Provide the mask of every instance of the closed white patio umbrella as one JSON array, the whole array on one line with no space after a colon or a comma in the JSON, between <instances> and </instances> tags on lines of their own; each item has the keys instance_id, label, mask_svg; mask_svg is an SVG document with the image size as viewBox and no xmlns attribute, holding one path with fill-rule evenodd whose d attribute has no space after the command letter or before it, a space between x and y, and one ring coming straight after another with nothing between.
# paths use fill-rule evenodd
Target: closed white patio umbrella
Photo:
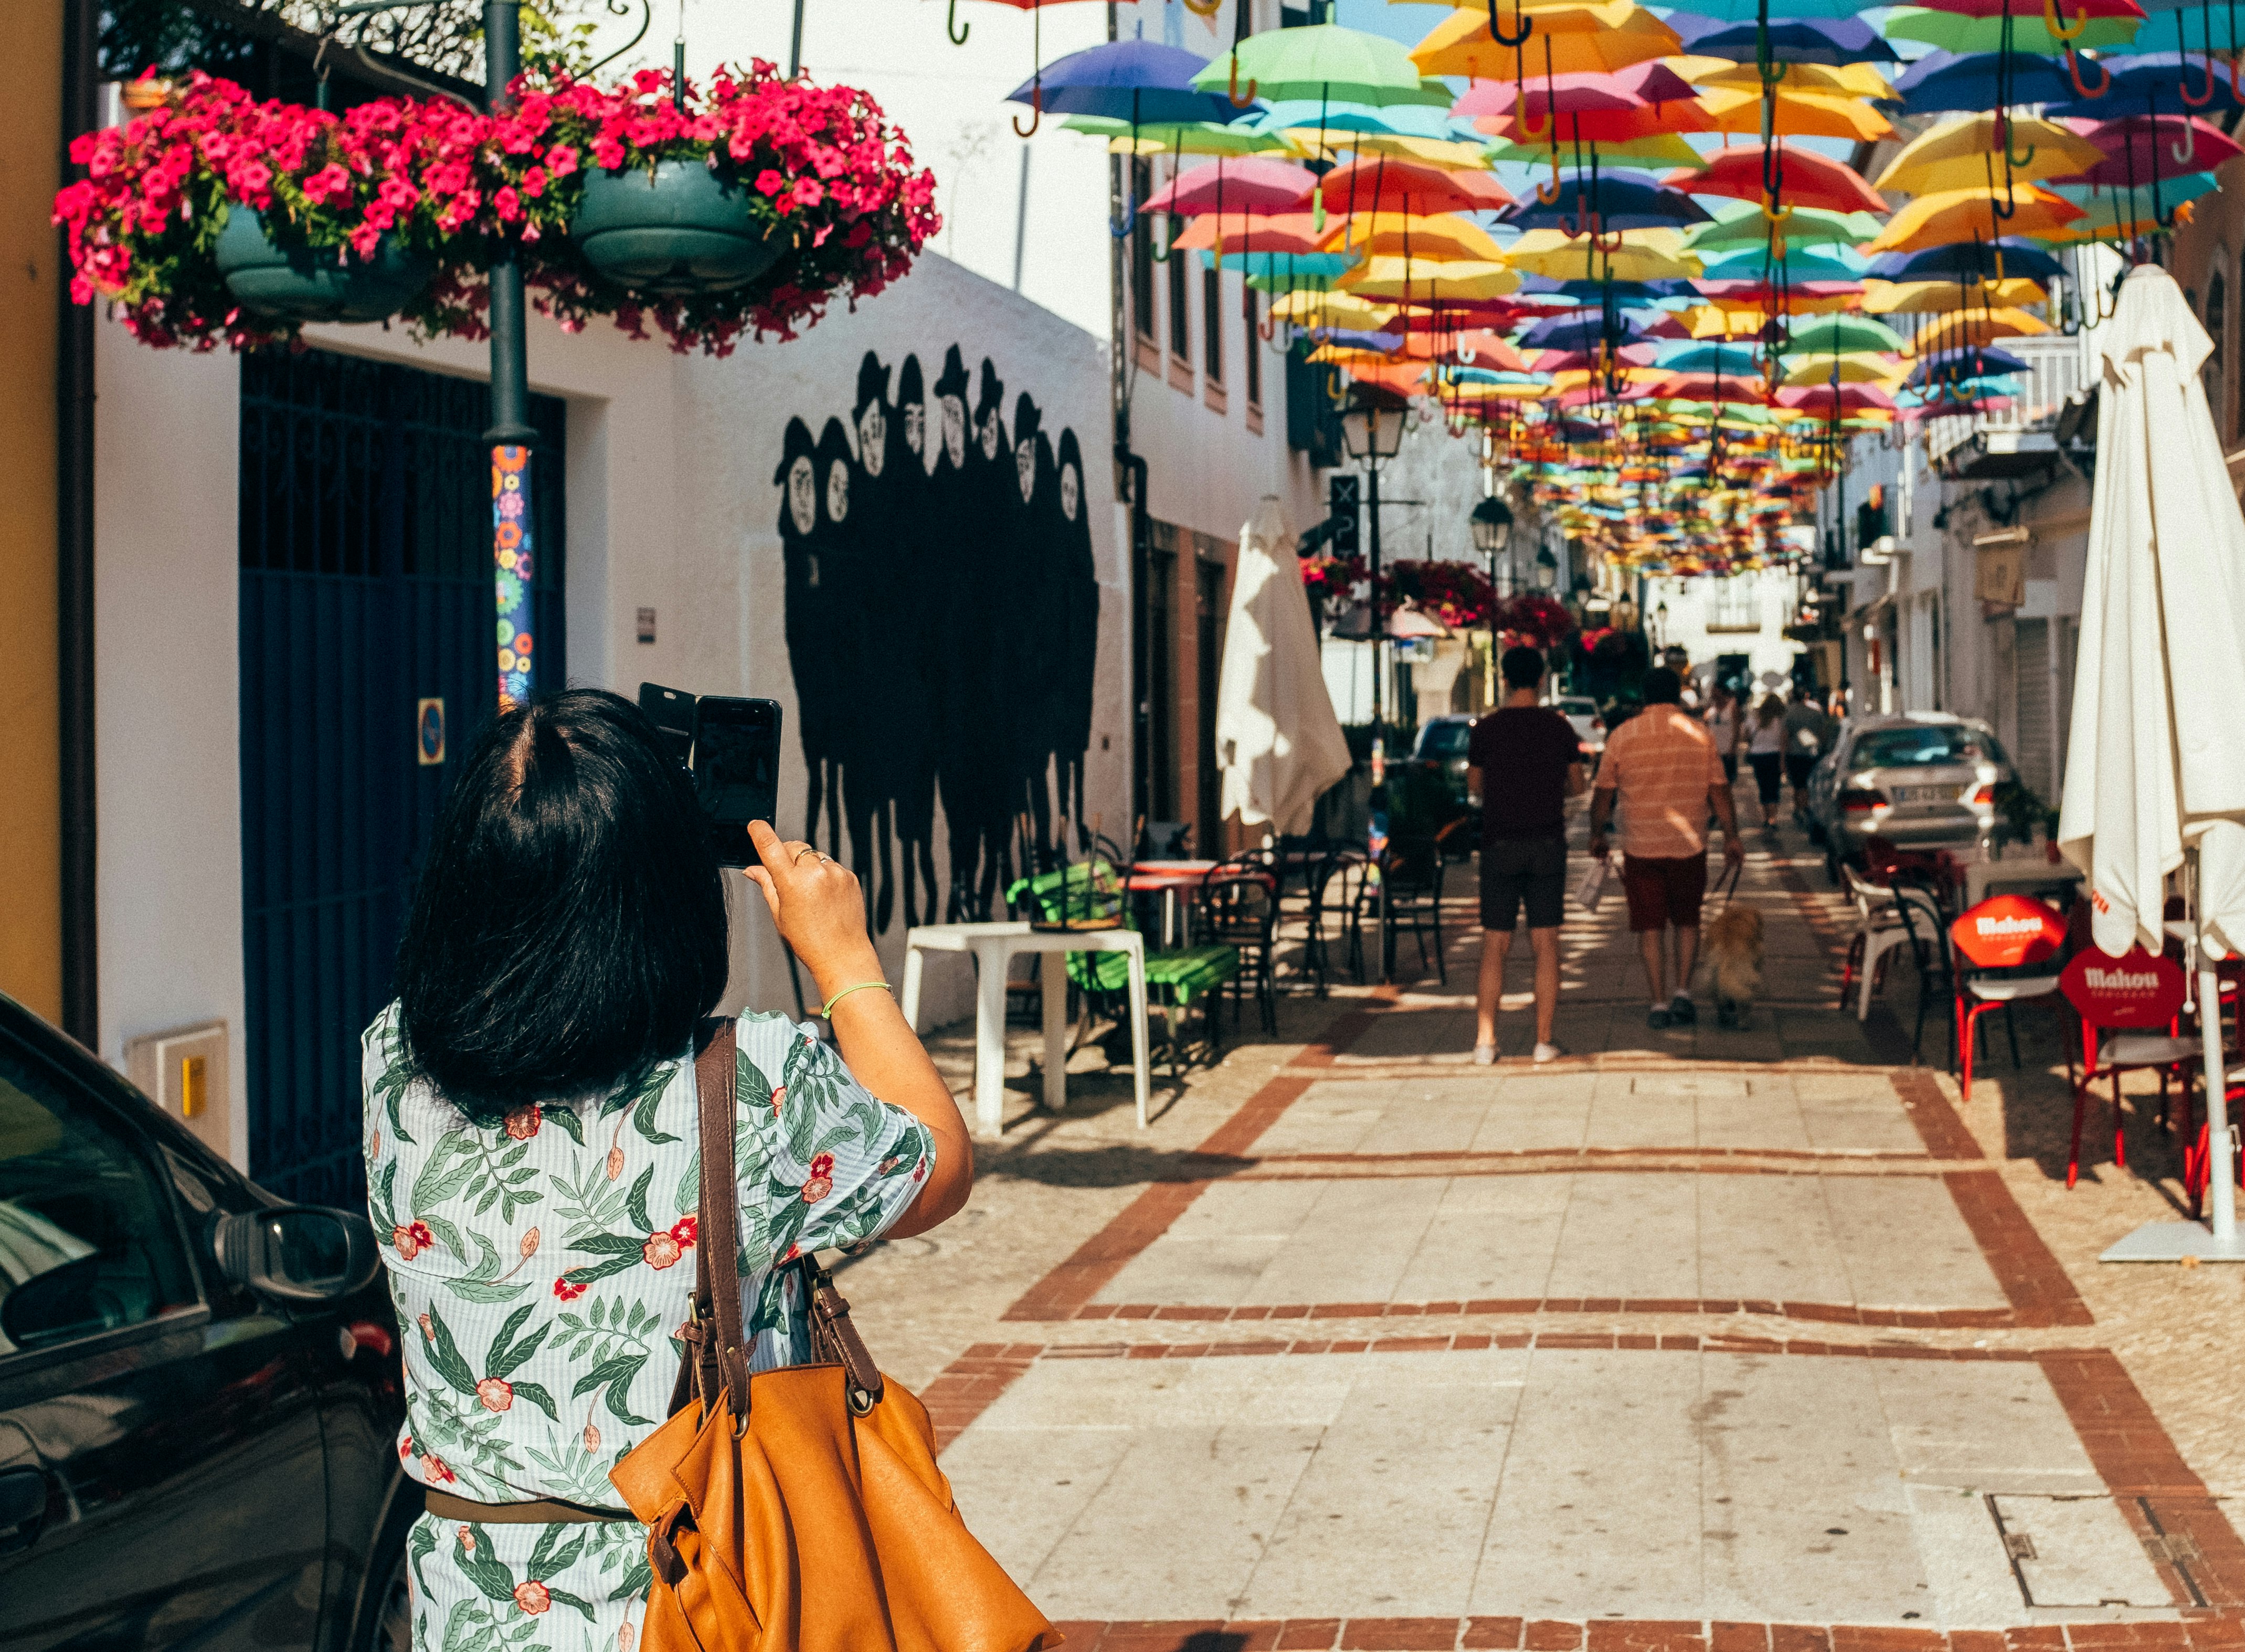
<instances>
[{"instance_id":1,"label":"closed white patio umbrella","mask_svg":"<svg viewBox=\"0 0 2245 1652\"><path fill-rule=\"evenodd\" d=\"M2198 991L2204 1010L2212 1222L2151 1223L2104 1253L2106 1261L2173 1260L2183 1256L2245 1261L2236 1233L2214 958L2245 949L2245 740L2237 709L2245 691L2245 520L2231 488L2199 373L2213 346L2170 274L2147 264L2126 278L2114 317L2096 334L2100 381L2098 452L2069 748L2058 832L2062 851L2086 873L2094 944L2109 955L2163 948L2163 880L2183 869L2192 901Z\"/></svg>"},{"instance_id":2,"label":"closed white patio umbrella","mask_svg":"<svg viewBox=\"0 0 2245 1652\"><path fill-rule=\"evenodd\" d=\"M1322 674L1317 642L1294 550L1294 540L1275 497L1265 497L1243 528L1218 686L1216 728L1217 757L1222 771L1221 809L1251 827L1267 823L1280 836L1308 831L1318 796L1348 774L1352 760Z\"/></svg>"}]
</instances>

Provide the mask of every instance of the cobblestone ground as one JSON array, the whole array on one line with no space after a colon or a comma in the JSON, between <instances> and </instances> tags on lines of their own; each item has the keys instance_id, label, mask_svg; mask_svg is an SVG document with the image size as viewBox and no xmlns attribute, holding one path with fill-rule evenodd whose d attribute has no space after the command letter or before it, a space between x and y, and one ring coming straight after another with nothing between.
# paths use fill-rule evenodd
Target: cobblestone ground
<instances>
[{"instance_id":1,"label":"cobblestone ground","mask_svg":"<svg viewBox=\"0 0 2245 1652\"><path fill-rule=\"evenodd\" d=\"M1437 976L1288 993L1273 1037L1225 1011L1218 1058L1157 1092L1151 1127L1135 1128L1128 1075L1089 1046L1072 1058L1065 1114L1042 1113L1030 1025L1014 1034L1004 1138L981 1146L973 1203L952 1224L852 1263L845 1283L877 1354L929 1402L967 1520L1079 1648L1124 1652L1496 1647L1569 1652L2062 1652L2066 1646L2245 1647L2245 1554L2226 1510L2245 1479L2232 1395L2245 1269L2100 1266L2097 1253L2140 1222L2174 1214L2179 1158L2149 1080L2126 1093L2126 1168L2116 1168L2107 1103L2092 1106L2079 1186L2065 1188L2071 1099L2058 1030L2045 1012L2021 1013L2018 1071L1997 1032L1969 1106L1941 1067L1947 1024L1936 1012L1911 1064L1916 982L1899 971L1866 1025L1835 1006L1851 911L1824 884L1821 860L1792 829L1756 840L1738 896L1766 917L1765 994L1745 1028L1652 1031L1618 898L1567 930L1558 1064L1529 1065L1526 958L1515 958L1496 1068L1470 1066L1474 868L1453 868ZM968 1027L930 1039L963 1100L972 1082Z\"/></svg>"}]
</instances>

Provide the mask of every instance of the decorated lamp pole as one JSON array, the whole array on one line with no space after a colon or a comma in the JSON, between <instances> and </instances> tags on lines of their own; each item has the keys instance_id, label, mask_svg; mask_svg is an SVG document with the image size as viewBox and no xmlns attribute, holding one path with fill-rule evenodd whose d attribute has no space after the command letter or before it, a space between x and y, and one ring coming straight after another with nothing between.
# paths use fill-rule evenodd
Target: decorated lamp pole
<instances>
[{"instance_id":1,"label":"decorated lamp pole","mask_svg":"<svg viewBox=\"0 0 2245 1652\"><path fill-rule=\"evenodd\" d=\"M528 423L525 295L521 266L511 245L496 256L489 272L492 423L484 435L491 448L495 575L498 704L503 713L533 694L536 681L532 604L534 552L531 498L533 430ZM486 105L494 113L503 107L520 66L519 0L485 0Z\"/></svg>"}]
</instances>

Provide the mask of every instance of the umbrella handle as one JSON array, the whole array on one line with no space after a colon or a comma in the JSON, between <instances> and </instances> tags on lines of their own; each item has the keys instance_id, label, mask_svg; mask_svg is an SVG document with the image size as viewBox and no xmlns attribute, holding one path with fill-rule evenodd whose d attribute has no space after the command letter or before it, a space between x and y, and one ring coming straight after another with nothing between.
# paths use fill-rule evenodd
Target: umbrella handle
<instances>
[{"instance_id":1,"label":"umbrella handle","mask_svg":"<svg viewBox=\"0 0 2245 1652\"><path fill-rule=\"evenodd\" d=\"M949 0L946 25L947 37L954 46L965 44L971 31L971 24L958 22L956 18L956 9L957 0Z\"/></svg>"},{"instance_id":2,"label":"umbrella handle","mask_svg":"<svg viewBox=\"0 0 2245 1652\"><path fill-rule=\"evenodd\" d=\"M1025 128L1017 117L1013 118L1013 128L1018 137L1026 139L1034 134L1041 125L1042 109L1041 87L1040 83L1033 86L1031 122Z\"/></svg>"},{"instance_id":3,"label":"umbrella handle","mask_svg":"<svg viewBox=\"0 0 2245 1652\"><path fill-rule=\"evenodd\" d=\"M1156 263L1165 263L1171 254L1172 250L1163 237L1157 234L1150 236L1149 254L1151 261Z\"/></svg>"},{"instance_id":4,"label":"umbrella handle","mask_svg":"<svg viewBox=\"0 0 2245 1652\"><path fill-rule=\"evenodd\" d=\"M2100 78L2093 90L2082 80L2079 66L2080 59L2076 51L2069 45L2065 53L2069 74L2077 93L2085 99L2101 98L2110 89L2112 76L2110 70L2101 64L2096 64Z\"/></svg>"},{"instance_id":5,"label":"umbrella handle","mask_svg":"<svg viewBox=\"0 0 2245 1652\"><path fill-rule=\"evenodd\" d=\"M1258 83L1253 77L1249 80L1246 93L1243 96L1239 91L1236 50L1231 56L1230 84L1227 93L1228 99L1233 108L1243 110L1248 108L1256 101Z\"/></svg>"},{"instance_id":6,"label":"umbrella handle","mask_svg":"<svg viewBox=\"0 0 2245 1652\"><path fill-rule=\"evenodd\" d=\"M1783 224L1793 215L1794 208L1787 206L1774 211L1775 201L1774 196L1766 196L1760 206L1761 214L1766 221L1774 228Z\"/></svg>"},{"instance_id":7,"label":"umbrella handle","mask_svg":"<svg viewBox=\"0 0 2245 1652\"><path fill-rule=\"evenodd\" d=\"M2192 96L2187 85L2187 64L2186 58L2179 67L2178 94L2183 103L2191 107L2200 107L2210 101L2214 92L2215 85L2210 58L2202 61L2202 71L2204 78L2204 90L2196 97Z\"/></svg>"},{"instance_id":8,"label":"umbrella handle","mask_svg":"<svg viewBox=\"0 0 2245 1652\"><path fill-rule=\"evenodd\" d=\"M1115 240L1122 240L1129 237L1136 228L1139 213L1138 201L1133 195L1126 200L1120 221L1110 219L1109 227L1110 234Z\"/></svg>"},{"instance_id":9,"label":"umbrella handle","mask_svg":"<svg viewBox=\"0 0 2245 1652\"><path fill-rule=\"evenodd\" d=\"M2184 117L2184 137L2181 143L2170 145L2170 153L2178 165L2189 166L2194 156L2194 126L2189 117ZM2235 75L2235 64L2233 58L2232 75ZM2212 87L2209 83L2209 97Z\"/></svg>"},{"instance_id":10,"label":"umbrella handle","mask_svg":"<svg viewBox=\"0 0 2245 1652\"><path fill-rule=\"evenodd\" d=\"M1221 8L1224 0L1210 0L1205 5L1197 3L1197 0L1183 0L1187 9L1201 17L1209 18L1215 17Z\"/></svg>"},{"instance_id":11,"label":"umbrella handle","mask_svg":"<svg viewBox=\"0 0 2245 1652\"><path fill-rule=\"evenodd\" d=\"M1563 187L1560 169L1558 151L1555 146L1552 153L1552 175L1548 184L1539 180L1536 186L1536 200L1544 205L1556 204Z\"/></svg>"},{"instance_id":12,"label":"umbrella handle","mask_svg":"<svg viewBox=\"0 0 2245 1652\"><path fill-rule=\"evenodd\" d=\"M1498 46L1516 49L1523 45L1534 30L1534 17L1522 15L1519 0L1516 0L1516 17L1521 25L1517 35L1505 33L1499 24L1498 0L1488 0L1491 38Z\"/></svg>"},{"instance_id":13,"label":"umbrella handle","mask_svg":"<svg viewBox=\"0 0 2245 1652\"><path fill-rule=\"evenodd\" d=\"M2077 38L2085 31L2089 19L2086 9L2086 0L2083 0L2080 12L2072 28L2066 28L2062 24L2056 0L2044 0L2044 20L2046 30L2052 37L2063 42L2070 42Z\"/></svg>"}]
</instances>

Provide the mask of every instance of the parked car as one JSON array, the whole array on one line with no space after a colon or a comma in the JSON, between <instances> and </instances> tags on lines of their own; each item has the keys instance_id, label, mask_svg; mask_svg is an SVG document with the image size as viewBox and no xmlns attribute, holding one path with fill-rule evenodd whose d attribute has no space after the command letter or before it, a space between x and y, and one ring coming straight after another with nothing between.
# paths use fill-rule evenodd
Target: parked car
<instances>
[{"instance_id":1,"label":"parked car","mask_svg":"<svg viewBox=\"0 0 2245 1652\"><path fill-rule=\"evenodd\" d=\"M1604 749L1606 726L1597 702L1587 695L1561 694L1550 703L1573 727L1586 756L1593 759Z\"/></svg>"},{"instance_id":2,"label":"parked car","mask_svg":"<svg viewBox=\"0 0 2245 1652\"><path fill-rule=\"evenodd\" d=\"M1837 882L1841 863L1859 860L1865 840L1875 834L1906 848L1959 847L1975 843L1992 829L1997 789L2013 777L2012 767L1989 725L1937 712L1857 718L1843 725L1838 743L1813 771L1808 789L1809 828L1825 846L1828 873Z\"/></svg>"},{"instance_id":3,"label":"parked car","mask_svg":"<svg viewBox=\"0 0 2245 1652\"><path fill-rule=\"evenodd\" d=\"M1466 777L1471 731L1475 719L1470 715L1453 714L1431 718L1419 731L1411 756L1439 776L1451 797L1462 808L1468 796Z\"/></svg>"},{"instance_id":4,"label":"parked car","mask_svg":"<svg viewBox=\"0 0 2245 1652\"><path fill-rule=\"evenodd\" d=\"M5 1643L16 1652L67 1647L258 1649L287 1644L333 1652L383 1652L409 1646L405 1540L422 1500L400 1472L395 1444L404 1413L397 1337L372 1231L363 1214L281 1203L251 1182L92 1055L13 1001L0 996L0 1598Z\"/></svg>"}]
</instances>

